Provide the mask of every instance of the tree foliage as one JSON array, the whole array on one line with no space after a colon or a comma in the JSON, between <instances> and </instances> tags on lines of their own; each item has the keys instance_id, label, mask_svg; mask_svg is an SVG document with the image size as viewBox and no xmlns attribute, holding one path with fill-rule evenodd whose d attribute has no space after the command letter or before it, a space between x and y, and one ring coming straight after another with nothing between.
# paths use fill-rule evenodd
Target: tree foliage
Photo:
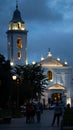
<instances>
[{"instance_id":1,"label":"tree foliage","mask_svg":"<svg viewBox=\"0 0 73 130\"><path fill-rule=\"evenodd\" d=\"M11 67L10 66L10 62L8 60L6 61L4 56L0 54L0 106L3 107L7 104L9 99L10 93L11 79L11 75L10 71Z\"/></svg>"},{"instance_id":2,"label":"tree foliage","mask_svg":"<svg viewBox=\"0 0 73 130\"><path fill-rule=\"evenodd\" d=\"M21 85L20 89L22 94L21 98L22 97L25 99L29 99L27 100L32 99L37 97L37 93L39 98L40 98L43 93L43 90L44 92L46 82L45 81L46 76L44 74L44 70L41 65L40 65L36 63L36 64L33 65L33 64L25 66L18 66L16 67L16 71L20 78L20 87Z\"/></svg>"},{"instance_id":3,"label":"tree foliage","mask_svg":"<svg viewBox=\"0 0 73 130\"><path fill-rule=\"evenodd\" d=\"M7 103L8 105L9 99L13 104L13 102L17 102L17 98L19 95L19 103L20 105L24 103L24 101L32 99L37 98L38 95L39 98L39 100L42 94L43 96L43 92L45 88L46 80L45 81L46 76L44 74L44 70L41 65L40 65L37 63L33 65L34 64L30 64L23 66L16 66L12 68L11 69L10 62L11 61L6 61L4 56L0 54L0 106L2 107L6 106ZM16 75L17 77L16 81L13 81L12 79L12 75ZM18 94L18 90L19 88L19 92Z\"/></svg>"}]
</instances>

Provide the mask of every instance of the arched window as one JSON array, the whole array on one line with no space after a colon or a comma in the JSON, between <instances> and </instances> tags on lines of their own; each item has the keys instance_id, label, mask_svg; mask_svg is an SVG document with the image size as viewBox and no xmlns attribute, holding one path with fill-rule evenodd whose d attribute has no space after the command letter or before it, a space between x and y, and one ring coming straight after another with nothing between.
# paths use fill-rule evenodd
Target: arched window
<instances>
[{"instance_id":1,"label":"arched window","mask_svg":"<svg viewBox=\"0 0 73 130\"><path fill-rule=\"evenodd\" d=\"M21 57L21 52L19 50L18 52L17 56L18 54L18 58L20 61Z\"/></svg>"},{"instance_id":2,"label":"arched window","mask_svg":"<svg viewBox=\"0 0 73 130\"><path fill-rule=\"evenodd\" d=\"M23 39L19 38L17 40L17 48L22 48L22 40Z\"/></svg>"},{"instance_id":3,"label":"arched window","mask_svg":"<svg viewBox=\"0 0 73 130\"><path fill-rule=\"evenodd\" d=\"M52 80L52 72L50 71L48 71L48 80Z\"/></svg>"},{"instance_id":4,"label":"arched window","mask_svg":"<svg viewBox=\"0 0 73 130\"><path fill-rule=\"evenodd\" d=\"M21 29L21 24L22 23L18 22L18 29Z\"/></svg>"}]
</instances>

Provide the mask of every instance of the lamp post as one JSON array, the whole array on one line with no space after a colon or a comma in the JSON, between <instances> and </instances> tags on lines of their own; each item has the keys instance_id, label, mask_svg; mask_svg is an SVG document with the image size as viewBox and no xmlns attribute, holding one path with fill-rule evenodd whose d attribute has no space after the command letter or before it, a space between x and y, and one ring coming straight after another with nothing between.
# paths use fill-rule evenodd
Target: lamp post
<instances>
[{"instance_id":1,"label":"lamp post","mask_svg":"<svg viewBox=\"0 0 73 130\"><path fill-rule=\"evenodd\" d=\"M16 86L17 87L16 81L17 77L18 76L14 75L12 77L13 81L12 88L13 86L12 91L13 89L12 94L14 90L13 88ZM16 102L15 104L12 100L13 105L12 103L12 107L13 109L15 105L16 108ZM11 96L13 97L13 95ZM12 98L12 99L13 99L14 98Z\"/></svg>"},{"instance_id":2,"label":"lamp post","mask_svg":"<svg viewBox=\"0 0 73 130\"><path fill-rule=\"evenodd\" d=\"M15 82L16 81L17 93L17 97L16 102L17 110L19 107L19 90L20 82L20 78L15 75L13 75L12 78Z\"/></svg>"},{"instance_id":3,"label":"lamp post","mask_svg":"<svg viewBox=\"0 0 73 130\"><path fill-rule=\"evenodd\" d=\"M19 92L20 82L20 78L18 76L17 81L17 109L19 109Z\"/></svg>"}]
</instances>

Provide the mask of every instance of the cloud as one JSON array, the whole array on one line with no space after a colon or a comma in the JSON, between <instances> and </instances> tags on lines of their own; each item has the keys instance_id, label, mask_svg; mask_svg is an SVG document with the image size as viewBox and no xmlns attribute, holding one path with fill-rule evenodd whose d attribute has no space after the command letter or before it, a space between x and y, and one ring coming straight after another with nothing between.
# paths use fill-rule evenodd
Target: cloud
<instances>
[{"instance_id":1,"label":"cloud","mask_svg":"<svg viewBox=\"0 0 73 130\"><path fill-rule=\"evenodd\" d=\"M49 49L50 47L54 54L55 55L61 56L63 59L68 57L68 58L71 64L72 60L73 36L73 0L19 0L19 9L21 13L21 15L27 26L28 27L26 27L29 32L28 33L27 42L28 40L28 52L29 60L32 59L34 60L36 58L37 60L40 59L41 55L45 56L46 54L47 56L48 47ZM4 54L6 57L7 53L7 38L6 34L5 34L8 28L9 21L12 19L13 13L15 11L16 7L16 1L14 0L12 2L9 0L2 1L2 0L0 2L0 41L0 53Z\"/></svg>"},{"instance_id":2,"label":"cloud","mask_svg":"<svg viewBox=\"0 0 73 130\"><path fill-rule=\"evenodd\" d=\"M68 20L73 19L73 0L56 0L52 1L50 0L49 3L50 3L50 7L55 9L56 12L60 13L63 17L64 21L65 19Z\"/></svg>"},{"instance_id":3,"label":"cloud","mask_svg":"<svg viewBox=\"0 0 73 130\"><path fill-rule=\"evenodd\" d=\"M52 9L54 8L50 8L48 1L49 0L24 0L26 1L23 0L22 3L22 12L25 20L26 18L28 20L41 22L45 21L49 22L50 21L55 22L53 21L61 20L62 19L62 15L54 10Z\"/></svg>"}]
</instances>

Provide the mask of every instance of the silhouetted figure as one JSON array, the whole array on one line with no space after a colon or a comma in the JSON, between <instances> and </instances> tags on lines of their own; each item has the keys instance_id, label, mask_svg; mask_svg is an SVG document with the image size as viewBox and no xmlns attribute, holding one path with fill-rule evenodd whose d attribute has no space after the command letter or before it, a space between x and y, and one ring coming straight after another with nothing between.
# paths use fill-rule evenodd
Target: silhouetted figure
<instances>
[{"instance_id":1,"label":"silhouetted figure","mask_svg":"<svg viewBox=\"0 0 73 130\"><path fill-rule=\"evenodd\" d=\"M34 123L35 110L35 105L32 101L31 105L30 118L30 122L33 123Z\"/></svg>"},{"instance_id":2,"label":"silhouetted figure","mask_svg":"<svg viewBox=\"0 0 73 130\"><path fill-rule=\"evenodd\" d=\"M36 113L37 123L40 123L41 119L41 114L43 111L43 106L39 101L36 105Z\"/></svg>"},{"instance_id":3,"label":"silhouetted figure","mask_svg":"<svg viewBox=\"0 0 73 130\"><path fill-rule=\"evenodd\" d=\"M32 102L30 103L31 102L27 103L26 108L26 123L33 123L34 121L35 110L34 109L34 104Z\"/></svg>"},{"instance_id":4,"label":"silhouetted figure","mask_svg":"<svg viewBox=\"0 0 73 130\"><path fill-rule=\"evenodd\" d=\"M55 107L54 110L54 114L52 123L52 127L57 119L57 126L59 126L60 120L60 118L62 114L60 113L62 113L62 109L58 102L57 102Z\"/></svg>"},{"instance_id":5,"label":"silhouetted figure","mask_svg":"<svg viewBox=\"0 0 73 130\"><path fill-rule=\"evenodd\" d=\"M26 123L30 123L30 103L27 103L26 106Z\"/></svg>"},{"instance_id":6,"label":"silhouetted figure","mask_svg":"<svg viewBox=\"0 0 73 130\"><path fill-rule=\"evenodd\" d=\"M68 102L66 109L69 110L70 110L70 104Z\"/></svg>"},{"instance_id":7,"label":"silhouetted figure","mask_svg":"<svg viewBox=\"0 0 73 130\"><path fill-rule=\"evenodd\" d=\"M70 104L68 103L65 108L64 113L71 110Z\"/></svg>"}]
</instances>

